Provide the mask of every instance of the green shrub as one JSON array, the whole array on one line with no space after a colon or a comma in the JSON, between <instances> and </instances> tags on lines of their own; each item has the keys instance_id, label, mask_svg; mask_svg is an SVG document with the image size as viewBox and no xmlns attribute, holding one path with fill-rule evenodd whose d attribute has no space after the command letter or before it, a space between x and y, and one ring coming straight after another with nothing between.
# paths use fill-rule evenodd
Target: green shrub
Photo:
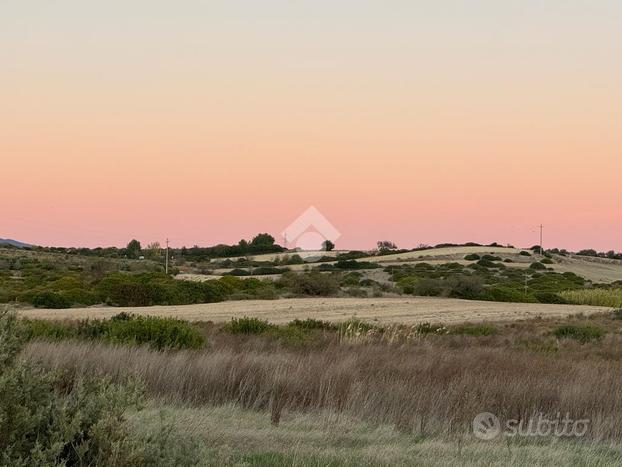
<instances>
[{"instance_id":1,"label":"green shrub","mask_svg":"<svg viewBox=\"0 0 622 467\"><path fill-rule=\"evenodd\" d=\"M554 264L554 261L551 259L547 257L545 258L543 258L540 262L543 264Z\"/></svg>"},{"instance_id":2,"label":"green shrub","mask_svg":"<svg viewBox=\"0 0 622 467\"><path fill-rule=\"evenodd\" d=\"M466 299L477 299L480 295L483 289L483 280L476 276L470 276L463 275L459 276L453 277L447 280L448 294L450 297Z\"/></svg>"},{"instance_id":3,"label":"green shrub","mask_svg":"<svg viewBox=\"0 0 622 467\"><path fill-rule=\"evenodd\" d=\"M171 349L195 349L204 346L205 340L196 327L185 321L169 318L164 318L148 316L144 317L125 313L121 313L108 320L88 320L72 323L49 322L41 320L29 320L24 322L26 338L41 338L53 340L72 338L104 341L117 344L146 345L156 350Z\"/></svg>"},{"instance_id":4,"label":"green shrub","mask_svg":"<svg viewBox=\"0 0 622 467\"><path fill-rule=\"evenodd\" d=\"M202 461L198 445L192 445L183 439L170 436L136 436L125 419L129 410L141 410L142 388L135 382L112 383L108 380L89 378L73 379L70 374L51 372L17 358L23 346L21 326L14 315L0 312L0 439L0 464L8 466L97 465L196 465ZM162 434L169 431L163 427Z\"/></svg>"},{"instance_id":5,"label":"green shrub","mask_svg":"<svg viewBox=\"0 0 622 467\"><path fill-rule=\"evenodd\" d=\"M317 271L313 271L308 273L296 273L290 272L282 275L278 282L278 285L291 292L297 295L320 296L328 296L337 294L339 290L339 276L334 276L330 274L324 274Z\"/></svg>"},{"instance_id":6,"label":"green shrub","mask_svg":"<svg viewBox=\"0 0 622 467\"><path fill-rule=\"evenodd\" d=\"M482 267L485 268L495 268L499 266L491 260L483 258L476 262L477 265Z\"/></svg>"},{"instance_id":7,"label":"green shrub","mask_svg":"<svg viewBox=\"0 0 622 467\"><path fill-rule=\"evenodd\" d=\"M540 292L537 292L534 294L536 299L541 303L552 304L566 304L568 303L563 297L556 293L544 291Z\"/></svg>"},{"instance_id":8,"label":"green shrub","mask_svg":"<svg viewBox=\"0 0 622 467\"><path fill-rule=\"evenodd\" d=\"M473 253L469 254L467 254L464 258L465 260L470 261L476 261L481 259L480 255Z\"/></svg>"},{"instance_id":9,"label":"green shrub","mask_svg":"<svg viewBox=\"0 0 622 467\"><path fill-rule=\"evenodd\" d=\"M457 335L484 336L488 336L493 334L496 332L496 328L492 325L488 324L476 324L467 323L463 324L450 327L449 332L450 334Z\"/></svg>"},{"instance_id":10,"label":"green shrub","mask_svg":"<svg viewBox=\"0 0 622 467\"><path fill-rule=\"evenodd\" d=\"M330 322L308 318L304 320L296 319L287 324L289 325L287 326L299 328L305 330L335 330L339 327Z\"/></svg>"},{"instance_id":11,"label":"green shrub","mask_svg":"<svg viewBox=\"0 0 622 467\"><path fill-rule=\"evenodd\" d=\"M482 300L502 302L526 302L533 301L533 299L522 291L507 286L499 285L495 285L485 289L478 297Z\"/></svg>"},{"instance_id":12,"label":"green shrub","mask_svg":"<svg viewBox=\"0 0 622 467\"><path fill-rule=\"evenodd\" d=\"M553 331L553 335L559 338L568 338L576 340L582 343L586 343L596 339L600 339L605 334L604 330L597 326L585 324L586 325L565 325L558 327Z\"/></svg>"},{"instance_id":13,"label":"green shrub","mask_svg":"<svg viewBox=\"0 0 622 467\"><path fill-rule=\"evenodd\" d=\"M358 287L350 287L345 290L346 294L351 297L364 298L368 297L368 292L364 288Z\"/></svg>"},{"instance_id":14,"label":"green shrub","mask_svg":"<svg viewBox=\"0 0 622 467\"><path fill-rule=\"evenodd\" d=\"M412 286L414 291L414 295L423 296L440 296L443 292L444 288L443 281L436 279L424 279L417 282Z\"/></svg>"},{"instance_id":15,"label":"green shrub","mask_svg":"<svg viewBox=\"0 0 622 467\"><path fill-rule=\"evenodd\" d=\"M524 256L533 256L527 251L521 251L519 254L519 255Z\"/></svg>"},{"instance_id":16,"label":"green shrub","mask_svg":"<svg viewBox=\"0 0 622 467\"><path fill-rule=\"evenodd\" d=\"M534 270L545 270L546 268L546 266L540 262L533 262L529 267Z\"/></svg>"},{"instance_id":17,"label":"green shrub","mask_svg":"<svg viewBox=\"0 0 622 467\"><path fill-rule=\"evenodd\" d=\"M252 317L243 317L241 318L233 318L223 326L223 331L233 334L263 334L267 332L275 330L276 326L267 321Z\"/></svg>"},{"instance_id":18,"label":"green shrub","mask_svg":"<svg viewBox=\"0 0 622 467\"><path fill-rule=\"evenodd\" d=\"M71 302L61 294L54 292L47 291L38 293L32 298L32 304L36 307L40 308L57 309L63 309L71 307Z\"/></svg>"}]
</instances>

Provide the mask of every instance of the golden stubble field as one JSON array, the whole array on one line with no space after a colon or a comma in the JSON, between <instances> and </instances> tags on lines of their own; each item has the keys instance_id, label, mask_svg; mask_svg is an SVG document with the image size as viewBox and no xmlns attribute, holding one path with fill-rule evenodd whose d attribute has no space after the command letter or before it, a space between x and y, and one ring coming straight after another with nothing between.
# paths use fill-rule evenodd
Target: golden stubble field
<instances>
[{"instance_id":1,"label":"golden stubble field","mask_svg":"<svg viewBox=\"0 0 622 467\"><path fill-rule=\"evenodd\" d=\"M414 324L424 322L451 323L491 321L512 321L537 317L556 318L579 314L589 315L606 312L609 308L591 306L493 302L421 297L403 298L306 298L294 299L233 301L217 303L175 306L132 307L125 308L103 307L76 308L61 310L37 309L22 309L17 312L25 318L66 319L108 318L123 311L143 315L169 316L192 321L204 321L223 322L235 317L249 316L264 319L277 324L297 319L311 318L338 322L347 320L355 316L361 319L381 323L395 323Z\"/></svg>"}]
</instances>

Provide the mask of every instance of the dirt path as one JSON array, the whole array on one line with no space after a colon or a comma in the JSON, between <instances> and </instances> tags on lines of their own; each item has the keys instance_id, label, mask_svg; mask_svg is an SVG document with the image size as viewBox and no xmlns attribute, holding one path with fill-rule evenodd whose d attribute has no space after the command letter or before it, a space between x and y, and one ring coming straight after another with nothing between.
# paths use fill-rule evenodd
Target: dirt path
<instances>
[{"instance_id":1,"label":"dirt path","mask_svg":"<svg viewBox=\"0 0 622 467\"><path fill-rule=\"evenodd\" d=\"M122 311L145 315L172 316L192 321L206 321L223 322L235 317L250 316L268 320L274 323L285 323L295 319L311 318L334 321L343 321L355 316L365 320L374 320L384 323L398 322L407 324L425 322L449 323L487 321L509 321L537 317L563 317L573 314L590 314L608 311L608 308L587 306L508 303L469 301L449 299L411 297L413 298L379 298L375 299L343 298L309 298L297 299L232 301L228 302L195 305L118 308L103 307L80 308L61 310L33 309L18 310L21 316L31 318L64 319L108 318Z\"/></svg>"}]
</instances>

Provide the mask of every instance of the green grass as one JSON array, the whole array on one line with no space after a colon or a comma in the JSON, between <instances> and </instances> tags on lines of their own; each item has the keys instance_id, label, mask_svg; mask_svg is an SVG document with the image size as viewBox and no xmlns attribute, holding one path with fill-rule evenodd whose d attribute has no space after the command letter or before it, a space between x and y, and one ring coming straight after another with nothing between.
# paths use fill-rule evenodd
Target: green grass
<instances>
[{"instance_id":1,"label":"green grass","mask_svg":"<svg viewBox=\"0 0 622 467\"><path fill-rule=\"evenodd\" d=\"M373 425L347 415L328 412L303 413L285 412L278 427L271 426L269 412L255 411L229 405L214 407L152 406L130 417L130 423L137 432L154 433L162 420L174 423L176 432L187 437L203 439L209 455L205 459L206 465L231 466L235 465L292 467L297 466L378 466L409 465L440 466L452 465L513 466L536 465L619 465L622 461L622 449L620 445L603 443L586 443L553 439L520 439L485 441L477 441L466 426L463 435L454 437L429 437L404 433L389 425Z\"/></svg>"},{"instance_id":2,"label":"green grass","mask_svg":"<svg viewBox=\"0 0 622 467\"><path fill-rule=\"evenodd\" d=\"M604 337L605 331L601 328L590 324L572 325L571 324L557 327L553 332L553 335L559 338L568 338L576 340L582 343L586 343Z\"/></svg>"}]
</instances>

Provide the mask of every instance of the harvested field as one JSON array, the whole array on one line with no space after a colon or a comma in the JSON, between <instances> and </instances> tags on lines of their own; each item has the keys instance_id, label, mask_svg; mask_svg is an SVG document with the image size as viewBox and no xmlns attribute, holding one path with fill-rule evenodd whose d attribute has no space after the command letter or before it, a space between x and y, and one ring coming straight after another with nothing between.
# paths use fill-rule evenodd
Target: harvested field
<instances>
[{"instance_id":1,"label":"harvested field","mask_svg":"<svg viewBox=\"0 0 622 467\"><path fill-rule=\"evenodd\" d=\"M223 322L235 317L247 316L265 319L277 324L286 323L294 319L313 318L337 322L346 320L354 316L365 320L376 321L380 323L403 323L407 324L425 322L451 323L493 321L511 321L537 317L563 317L580 313L586 315L605 312L610 308L578 305L559 305L520 303L508 303L420 297L403 298L317 298L233 301L217 303L176 306L130 307L126 308L110 307L94 307L57 310L43 309L23 309L18 311L20 315L27 318L64 319L108 318L122 311L145 315L170 316L192 321L206 321Z\"/></svg>"}]
</instances>

